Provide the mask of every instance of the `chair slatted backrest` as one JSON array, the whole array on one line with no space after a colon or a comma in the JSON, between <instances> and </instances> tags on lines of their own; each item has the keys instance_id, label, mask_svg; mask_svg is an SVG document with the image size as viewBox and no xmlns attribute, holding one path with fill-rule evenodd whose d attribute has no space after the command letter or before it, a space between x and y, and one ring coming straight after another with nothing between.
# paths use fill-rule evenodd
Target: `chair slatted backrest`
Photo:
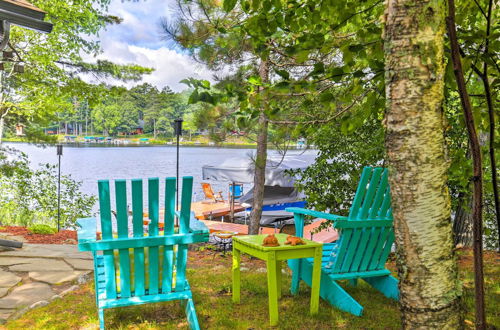
<instances>
[{"instance_id":1,"label":"chair slatted backrest","mask_svg":"<svg viewBox=\"0 0 500 330\"><path fill-rule=\"evenodd\" d=\"M350 220L381 219L392 219L392 215L390 191L388 181L388 169L382 168L365 167L363 170L350 211L348 218Z\"/></svg>"},{"instance_id":2,"label":"chair slatted backrest","mask_svg":"<svg viewBox=\"0 0 500 330\"><path fill-rule=\"evenodd\" d=\"M215 193L214 193L212 188L210 184L208 183L201 183L202 189L204 193L206 198L211 199L215 199Z\"/></svg>"},{"instance_id":3,"label":"chair slatted backrest","mask_svg":"<svg viewBox=\"0 0 500 330\"><path fill-rule=\"evenodd\" d=\"M179 244L177 255L174 255L174 244L165 244L163 240L157 240L158 244L151 244L155 237L174 235L176 178L169 178L165 179L164 233L160 234L160 209L159 194L160 180L156 178L150 178L147 183L148 191L147 195L149 220L148 235L143 232L144 219L143 200L143 179L135 179L131 180L132 212L132 237L144 242L149 241L146 247L138 247L120 246L120 248L103 250L103 260L106 274L105 299L116 299L119 291L120 298L136 297L146 295L152 295L171 292L175 283L175 291L183 291L185 284L185 271L187 259L187 244ZM111 208L110 183L108 179L98 181L102 240L118 240L129 238L129 216L127 206L127 182L123 180L115 180L116 220L117 236L113 235ZM193 178L184 176L182 186L181 209L179 216L179 234L186 234L190 232L190 214ZM173 277L174 263L176 261L176 278ZM116 275L119 271L119 286L116 280ZM133 268L130 267L133 260Z\"/></svg>"},{"instance_id":4,"label":"chair slatted backrest","mask_svg":"<svg viewBox=\"0 0 500 330\"><path fill-rule=\"evenodd\" d=\"M338 249L332 252L330 259L333 273L345 273L369 271L383 269L394 240L390 190L388 182L388 170L384 168L364 167L347 220L340 220L335 222L335 228L341 231L341 237L338 244Z\"/></svg>"},{"instance_id":5,"label":"chair slatted backrest","mask_svg":"<svg viewBox=\"0 0 500 330\"><path fill-rule=\"evenodd\" d=\"M335 223L335 229L341 230L342 240L339 245L332 268L332 273L343 273L364 272L384 269L385 263L390 252L394 239L393 220L370 220L360 221L340 220Z\"/></svg>"}]
</instances>

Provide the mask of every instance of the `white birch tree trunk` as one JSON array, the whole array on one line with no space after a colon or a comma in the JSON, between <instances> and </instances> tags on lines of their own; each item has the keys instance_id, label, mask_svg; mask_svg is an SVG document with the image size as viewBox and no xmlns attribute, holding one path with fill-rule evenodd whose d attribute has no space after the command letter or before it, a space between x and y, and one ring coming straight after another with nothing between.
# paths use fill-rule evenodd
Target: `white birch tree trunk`
<instances>
[{"instance_id":1,"label":"white birch tree trunk","mask_svg":"<svg viewBox=\"0 0 500 330\"><path fill-rule=\"evenodd\" d=\"M444 77L445 71L444 52L445 18L447 10L444 0L386 0L384 44L386 71L386 146L390 169L390 179L396 236L398 268L400 283L400 303L403 325L407 329L456 329L462 327L459 304L461 291L454 252L450 214L450 198L447 186L447 171L449 164L445 153L442 105L444 93Z\"/></svg>"}]
</instances>

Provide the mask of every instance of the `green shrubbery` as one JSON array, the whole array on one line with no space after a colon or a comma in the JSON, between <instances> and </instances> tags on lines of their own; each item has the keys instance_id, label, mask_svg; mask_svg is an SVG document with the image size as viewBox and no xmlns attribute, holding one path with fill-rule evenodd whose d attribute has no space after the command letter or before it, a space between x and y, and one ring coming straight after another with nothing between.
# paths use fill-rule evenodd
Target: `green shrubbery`
<instances>
[{"instance_id":1,"label":"green shrubbery","mask_svg":"<svg viewBox=\"0 0 500 330\"><path fill-rule=\"evenodd\" d=\"M3 148L0 152L0 221L2 225L17 225L30 227L41 224L45 224L51 227L57 227L57 169L55 165L46 164L35 170L30 169L28 160L26 155L13 149ZM61 228L73 228L77 218L91 216L92 208L96 201L96 197L83 194L80 190L81 183L74 180L69 175L61 175Z\"/></svg>"},{"instance_id":2,"label":"green shrubbery","mask_svg":"<svg viewBox=\"0 0 500 330\"><path fill-rule=\"evenodd\" d=\"M36 224L28 228L29 231L34 234L45 234L43 235L51 234L55 234L57 231L57 229L48 225L44 224Z\"/></svg>"}]
</instances>

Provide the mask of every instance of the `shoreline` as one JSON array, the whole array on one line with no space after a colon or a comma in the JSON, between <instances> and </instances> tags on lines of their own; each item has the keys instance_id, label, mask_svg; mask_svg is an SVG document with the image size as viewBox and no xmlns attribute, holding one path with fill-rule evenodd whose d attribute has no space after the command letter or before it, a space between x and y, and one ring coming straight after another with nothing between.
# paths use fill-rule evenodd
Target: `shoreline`
<instances>
[{"instance_id":1,"label":"shoreline","mask_svg":"<svg viewBox=\"0 0 500 330\"><path fill-rule=\"evenodd\" d=\"M104 143L76 142L63 142L59 143L47 142L36 142L13 140L3 139L2 143L15 144L27 144L44 146L49 147L54 147L59 144L63 145L64 147L75 148L127 148L150 147L168 147L175 148L177 144L157 143L132 143L126 144ZM181 148L217 148L240 149L256 149L258 145L254 144L221 143L217 143L217 144L181 142L180 145ZM290 150L304 150L305 148L300 148L293 146L295 147L289 147ZM269 145L268 148L272 150L276 149ZM314 150L314 148L307 148L309 150Z\"/></svg>"}]
</instances>

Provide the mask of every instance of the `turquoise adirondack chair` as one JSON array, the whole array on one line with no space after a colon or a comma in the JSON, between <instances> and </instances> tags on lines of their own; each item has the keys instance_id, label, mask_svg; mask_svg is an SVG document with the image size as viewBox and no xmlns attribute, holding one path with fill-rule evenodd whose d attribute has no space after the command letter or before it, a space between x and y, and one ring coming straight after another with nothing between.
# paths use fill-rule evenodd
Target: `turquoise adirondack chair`
<instances>
[{"instance_id":1,"label":"turquoise adirondack chair","mask_svg":"<svg viewBox=\"0 0 500 330\"><path fill-rule=\"evenodd\" d=\"M341 280L349 280L351 285L357 285L357 279L361 278L373 287L381 292L387 297L399 300L398 282L385 267L386 262L394 239L392 212L390 205L390 193L388 181L388 170L381 168L364 167L360 180L348 217L341 216L299 208L287 208L286 210L294 213L296 236L303 237L304 215L322 218L334 221L334 227L340 231L340 239L334 243L324 244L322 268L320 287L320 296L334 306L358 316L362 315L363 307L346 292L336 281ZM304 281L311 286L312 260L306 259L298 259L287 262L292 270L291 294L297 294L300 280Z\"/></svg>"},{"instance_id":2,"label":"turquoise adirondack chair","mask_svg":"<svg viewBox=\"0 0 500 330\"><path fill-rule=\"evenodd\" d=\"M143 231L143 179L135 179L131 181L132 211L132 233L129 237L129 229L127 203L127 182L123 180L115 180L117 234L113 234L110 197L110 185L108 180L98 181L102 239L96 239L96 218L84 218L78 220L78 246L81 251L92 251L94 258L94 269L96 301L101 329L104 329L104 309L118 307L175 300L182 300L191 329L199 329L199 327L191 292L186 276L186 268L188 244L208 241L208 230L204 223L195 219L190 212L191 204L193 177L184 177L182 183L181 212L175 211L176 178L167 178L165 182L164 233L159 230L160 207L159 198L159 178L148 179L148 212L150 221L147 236ZM177 215L179 219L179 230L174 229L174 219Z\"/></svg>"}]
</instances>

